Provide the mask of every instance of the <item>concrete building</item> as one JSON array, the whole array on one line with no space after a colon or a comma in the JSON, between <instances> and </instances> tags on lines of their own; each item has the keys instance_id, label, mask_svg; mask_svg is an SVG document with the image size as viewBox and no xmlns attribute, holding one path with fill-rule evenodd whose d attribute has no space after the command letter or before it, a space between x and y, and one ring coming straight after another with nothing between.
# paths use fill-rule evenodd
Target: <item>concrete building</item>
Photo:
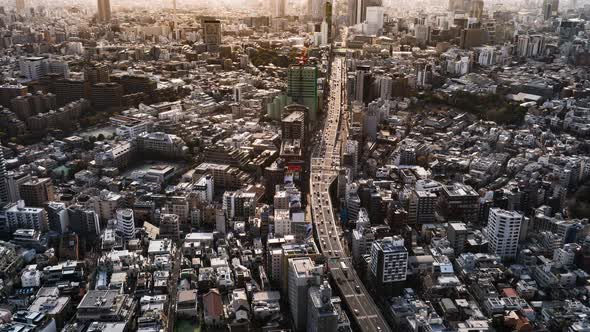
<instances>
[{"instance_id":1,"label":"concrete building","mask_svg":"<svg viewBox=\"0 0 590 332\"><path fill-rule=\"evenodd\" d=\"M371 256L371 264L370 266L371 274L377 283L378 287L382 286L386 287L396 282L401 282L406 280L407 265L408 259L408 254L407 250L404 246L404 242L403 238L397 236L395 237L388 237L381 240L374 241L372 245Z\"/></svg>"},{"instance_id":2,"label":"concrete building","mask_svg":"<svg viewBox=\"0 0 590 332\"><path fill-rule=\"evenodd\" d=\"M134 217L132 209L118 209L116 212L117 227L117 231L122 235L123 239L130 240L135 238L135 224Z\"/></svg>"},{"instance_id":3,"label":"concrete building","mask_svg":"<svg viewBox=\"0 0 590 332\"><path fill-rule=\"evenodd\" d=\"M180 158L184 157L188 150L188 149L183 140L178 136L161 132L150 133L144 132L137 136L137 143L139 152L149 154L156 156L171 158Z\"/></svg>"},{"instance_id":4,"label":"concrete building","mask_svg":"<svg viewBox=\"0 0 590 332\"><path fill-rule=\"evenodd\" d=\"M318 76L318 69L316 66L308 65L291 65L288 70L288 76L287 80L288 82L287 95L292 98L293 101L306 106L309 110L309 115L308 117L309 121L313 121L317 119L318 103L318 88L317 84Z\"/></svg>"},{"instance_id":5,"label":"concrete building","mask_svg":"<svg viewBox=\"0 0 590 332\"><path fill-rule=\"evenodd\" d=\"M311 287L309 290L309 299L307 307L307 332L336 332L338 329L338 317L339 315L332 302L332 291L328 282L324 281L320 287Z\"/></svg>"},{"instance_id":6,"label":"concrete building","mask_svg":"<svg viewBox=\"0 0 590 332\"><path fill-rule=\"evenodd\" d=\"M0 203L7 202L9 201L8 178L8 174L6 168L6 161L4 157L3 149L0 146Z\"/></svg>"},{"instance_id":7,"label":"concrete building","mask_svg":"<svg viewBox=\"0 0 590 332\"><path fill-rule=\"evenodd\" d=\"M447 238L450 243L450 245L454 250L455 257L459 255L463 252L467 238L467 229L465 224L460 222L449 222L447 229Z\"/></svg>"},{"instance_id":8,"label":"concrete building","mask_svg":"<svg viewBox=\"0 0 590 332\"><path fill-rule=\"evenodd\" d=\"M277 18L286 16L286 0L270 0L270 2L271 16Z\"/></svg>"},{"instance_id":9,"label":"concrete building","mask_svg":"<svg viewBox=\"0 0 590 332\"><path fill-rule=\"evenodd\" d=\"M221 44L222 34L221 22L218 20L207 19L202 21L203 36L203 40L207 47L208 51L213 52L217 52Z\"/></svg>"},{"instance_id":10,"label":"concrete building","mask_svg":"<svg viewBox=\"0 0 590 332\"><path fill-rule=\"evenodd\" d=\"M320 282L320 275L318 269L309 257L303 257L299 258L294 258L289 260L288 298L292 316L294 321L294 329L298 332L306 331L307 326L307 312L308 294L310 286L319 286Z\"/></svg>"},{"instance_id":11,"label":"concrete building","mask_svg":"<svg viewBox=\"0 0 590 332\"><path fill-rule=\"evenodd\" d=\"M499 256L502 259L512 259L516 257L517 253L521 227L523 220L523 216L517 212L504 210L499 208L492 208L489 213L488 224L484 231L486 238L489 242L489 253Z\"/></svg>"},{"instance_id":12,"label":"concrete building","mask_svg":"<svg viewBox=\"0 0 590 332\"><path fill-rule=\"evenodd\" d=\"M46 207L48 220L48 226L50 230L60 233L64 233L68 230L69 226L69 218L67 210L66 204L61 202L49 202Z\"/></svg>"},{"instance_id":13,"label":"concrete building","mask_svg":"<svg viewBox=\"0 0 590 332\"><path fill-rule=\"evenodd\" d=\"M42 207L46 202L54 200L54 187L51 178L41 178L33 177L28 181L22 184L19 190L22 200L24 200L27 206L38 207Z\"/></svg>"},{"instance_id":14,"label":"concrete building","mask_svg":"<svg viewBox=\"0 0 590 332\"><path fill-rule=\"evenodd\" d=\"M18 229L32 229L36 231L43 232L47 231L47 213L44 209L35 207L29 207L25 206L25 202L21 200L15 204L11 205L6 211L6 219L9 231L12 233Z\"/></svg>"},{"instance_id":15,"label":"concrete building","mask_svg":"<svg viewBox=\"0 0 590 332\"><path fill-rule=\"evenodd\" d=\"M111 19L111 13L110 0L97 0L98 14L98 21L101 22L109 22Z\"/></svg>"},{"instance_id":16,"label":"concrete building","mask_svg":"<svg viewBox=\"0 0 590 332\"><path fill-rule=\"evenodd\" d=\"M416 190L411 193L409 200L408 211L408 224L423 224L430 223L434 222L435 216L435 211L437 196L433 193L425 191L418 191Z\"/></svg>"}]
</instances>

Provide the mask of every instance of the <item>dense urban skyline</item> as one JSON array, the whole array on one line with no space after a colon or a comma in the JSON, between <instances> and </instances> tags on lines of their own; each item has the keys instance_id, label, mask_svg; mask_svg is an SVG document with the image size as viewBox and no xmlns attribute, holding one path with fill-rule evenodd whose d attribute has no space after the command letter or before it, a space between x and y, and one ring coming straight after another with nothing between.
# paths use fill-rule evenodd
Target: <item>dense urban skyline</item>
<instances>
[{"instance_id":1,"label":"dense urban skyline","mask_svg":"<svg viewBox=\"0 0 590 332\"><path fill-rule=\"evenodd\" d=\"M590 24L590 0L166 0L0 0L0 332L196 332L200 331L321 332L590 332Z\"/></svg>"}]
</instances>

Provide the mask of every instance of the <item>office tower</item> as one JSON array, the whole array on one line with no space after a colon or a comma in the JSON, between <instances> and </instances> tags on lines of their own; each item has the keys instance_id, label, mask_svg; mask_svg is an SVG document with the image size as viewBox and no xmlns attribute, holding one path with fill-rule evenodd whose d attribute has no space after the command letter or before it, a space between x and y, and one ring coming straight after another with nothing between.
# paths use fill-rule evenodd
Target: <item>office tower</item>
<instances>
[{"instance_id":1,"label":"office tower","mask_svg":"<svg viewBox=\"0 0 590 332\"><path fill-rule=\"evenodd\" d=\"M1 145L0 147L0 203L5 203L9 201L8 178L8 174L6 168L6 161L4 157L3 151L3 147Z\"/></svg>"},{"instance_id":2,"label":"office tower","mask_svg":"<svg viewBox=\"0 0 590 332\"><path fill-rule=\"evenodd\" d=\"M327 38L326 43L328 44L331 42L332 38L332 34L333 14L333 5L331 1L326 1L325 4L324 16L324 20L327 24L328 31L327 34Z\"/></svg>"},{"instance_id":3,"label":"office tower","mask_svg":"<svg viewBox=\"0 0 590 332\"><path fill-rule=\"evenodd\" d=\"M371 250L371 264L370 266L371 274L378 286L388 288L396 283L405 281L407 268L408 256L407 250L404 246L404 239L398 236L388 237L373 242Z\"/></svg>"},{"instance_id":4,"label":"office tower","mask_svg":"<svg viewBox=\"0 0 590 332\"><path fill-rule=\"evenodd\" d=\"M484 3L484 0L472 0L470 6L470 15L468 16L475 18L480 22L483 14Z\"/></svg>"},{"instance_id":5,"label":"office tower","mask_svg":"<svg viewBox=\"0 0 590 332\"><path fill-rule=\"evenodd\" d=\"M362 0L361 7L361 23L367 21L367 8L370 7L382 7L382 0Z\"/></svg>"},{"instance_id":6,"label":"office tower","mask_svg":"<svg viewBox=\"0 0 590 332\"><path fill-rule=\"evenodd\" d=\"M16 12L22 14L24 12L25 6L25 0L16 0L15 2Z\"/></svg>"},{"instance_id":7,"label":"office tower","mask_svg":"<svg viewBox=\"0 0 590 332\"><path fill-rule=\"evenodd\" d=\"M338 314L332 302L332 291L328 282L324 281L320 287L311 287L309 290L309 299L307 307L308 316L307 319L307 332L336 332L338 329Z\"/></svg>"},{"instance_id":8,"label":"office tower","mask_svg":"<svg viewBox=\"0 0 590 332\"><path fill-rule=\"evenodd\" d=\"M117 231L121 234L122 238L126 240L130 240L135 238L135 224L134 217L132 209L118 209L116 212L117 227Z\"/></svg>"},{"instance_id":9,"label":"office tower","mask_svg":"<svg viewBox=\"0 0 590 332\"><path fill-rule=\"evenodd\" d=\"M111 19L111 15L110 0L97 0L98 14L98 21L101 22L109 22Z\"/></svg>"},{"instance_id":10,"label":"office tower","mask_svg":"<svg viewBox=\"0 0 590 332\"><path fill-rule=\"evenodd\" d=\"M460 222L449 222L447 229L447 238L450 243L450 246L454 249L454 253L457 258L462 252L463 252L467 238L467 228L465 224Z\"/></svg>"},{"instance_id":11,"label":"office tower","mask_svg":"<svg viewBox=\"0 0 590 332\"><path fill-rule=\"evenodd\" d=\"M361 19L362 15L361 16L362 6L362 0L348 0L348 16L349 20L348 25L351 26L361 23Z\"/></svg>"},{"instance_id":12,"label":"office tower","mask_svg":"<svg viewBox=\"0 0 590 332\"><path fill-rule=\"evenodd\" d=\"M287 92L288 96L292 98L294 102L304 105L309 109L309 115L308 117L309 121L314 121L317 119L318 103L318 90L317 86L318 74L318 70L316 66L308 65L291 65L288 70L288 85Z\"/></svg>"},{"instance_id":13,"label":"office tower","mask_svg":"<svg viewBox=\"0 0 590 332\"><path fill-rule=\"evenodd\" d=\"M487 227L484 230L484 234L489 243L489 253L498 256L502 259L511 259L516 257L521 226L523 219L522 215L514 211L509 211L496 208L491 208L489 214Z\"/></svg>"},{"instance_id":14,"label":"office tower","mask_svg":"<svg viewBox=\"0 0 590 332\"><path fill-rule=\"evenodd\" d=\"M559 0L543 0L543 4L542 13L545 20L547 20L558 15L559 4Z\"/></svg>"},{"instance_id":15,"label":"office tower","mask_svg":"<svg viewBox=\"0 0 590 332\"><path fill-rule=\"evenodd\" d=\"M384 20L384 7L375 6L371 6L367 8L366 17L366 21L369 29L368 33L372 35L378 35L383 28Z\"/></svg>"},{"instance_id":16,"label":"office tower","mask_svg":"<svg viewBox=\"0 0 590 332\"><path fill-rule=\"evenodd\" d=\"M67 208L65 203L57 202L49 202L46 209L47 211L47 217L48 221L49 229L58 233L63 233L67 232L69 225L69 218Z\"/></svg>"},{"instance_id":17,"label":"office tower","mask_svg":"<svg viewBox=\"0 0 590 332\"><path fill-rule=\"evenodd\" d=\"M320 34L321 38L320 44L321 46L325 46L328 45L329 42L328 37L328 29L329 25L328 24L325 20L321 22L320 29Z\"/></svg>"},{"instance_id":18,"label":"office tower","mask_svg":"<svg viewBox=\"0 0 590 332\"><path fill-rule=\"evenodd\" d=\"M206 45L209 52L217 52L221 43L222 36L221 23L219 20L209 19L202 20L203 40Z\"/></svg>"},{"instance_id":19,"label":"office tower","mask_svg":"<svg viewBox=\"0 0 590 332\"><path fill-rule=\"evenodd\" d=\"M319 286L320 282L320 271L309 257L302 257L298 258L289 259L288 284L288 296L289 304L294 323L294 330L298 332L306 331L307 325L307 303L309 288L312 286Z\"/></svg>"},{"instance_id":20,"label":"office tower","mask_svg":"<svg viewBox=\"0 0 590 332\"><path fill-rule=\"evenodd\" d=\"M308 0L308 6L307 8L308 12L308 16L309 16L315 21L320 21L324 18L325 2L327 0Z\"/></svg>"},{"instance_id":21,"label":"office tower","mask_svg":"<svg viewBox=\"0 0 590 332\"><path fill-rule=\"evenodd\" d=\"M467 223L474 223L478 221L479 207L479 194L471 187L461 183L453 183L455 184L443 186L439 207L440 214L448 221L459 221Z\"/></svg>"},{"instance_id":22,"label":"office tower","mask_svg":"<svg viewBox=\"0 0 590 332\"><path fill-rule=\"evenodd\" d=\"M28 181L22 184L19 190L21 198L24 200L27 206L38 207L43 207L46 202L54 200L54 187L51 178L41 178L33 177Z\"/></svg>"},{"instance_id":23,"label":"office tower","mask_svg":"<svg viewBox=\"0 0 590 332\"><path fill-rule=\"evenodd\" d=\"M414 225L418 224L418 225L430 223L434 222L435 216L435 209L437 197L436 194L430 192L424 191L418 191L414 190L410 195L408 207L408 223Z\"/></svg>"},{"instance_id":24,"label":"office tower","mask_svg":"<svg viewBox=\"0 0 590 332\"><path fill-rule=\"evenodd\" d=\"M274 17L285 17L286 15L286 0L270 0L271 16Z\"/></svg>"}]
</instances>

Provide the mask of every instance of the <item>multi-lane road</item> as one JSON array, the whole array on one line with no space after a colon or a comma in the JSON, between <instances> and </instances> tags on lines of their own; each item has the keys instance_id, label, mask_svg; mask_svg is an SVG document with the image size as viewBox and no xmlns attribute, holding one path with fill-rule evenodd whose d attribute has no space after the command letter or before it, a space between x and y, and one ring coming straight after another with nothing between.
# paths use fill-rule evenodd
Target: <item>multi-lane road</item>
<instances>
[{"instance_id":1,"label":"multi-lane road","mask_svg":"<svg viewBox=\"0 0 590 332\"><path fill-rule=\"evenodd\" d=\"M333 207L330 195L330 187L337 177L340 164L341 150L346 137L340 135L346 135L346 124L343 120L344 111L347 107L346 90L346 81L347 77L345 59L341 57L334 57L332 64L331 75L329 80L330 90L326 119L320 134L320 143L313 152L311 161L310 184L310 203L315 235L323 254L327 258L331 276L335 286L343 299L356 326L362 331L391 331L382 315L352 267L351 261L343 247L341 239L341 230L334 215Z\"/></svg>"}]
</instances>

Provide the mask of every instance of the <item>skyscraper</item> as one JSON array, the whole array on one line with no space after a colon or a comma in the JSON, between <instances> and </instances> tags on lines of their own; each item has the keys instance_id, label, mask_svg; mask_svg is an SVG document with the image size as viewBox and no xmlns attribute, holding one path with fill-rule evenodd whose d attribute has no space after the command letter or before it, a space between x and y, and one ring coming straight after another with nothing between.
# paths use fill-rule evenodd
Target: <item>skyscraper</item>
<instances>
[{"instance_id":1,"label":"skyscraper","mask_svg":"<svg viewBox=\"0 0 590 332\"><path fill-rule=\"evenodd\" d=\"M324 16L324 12L325 4L326 0L308 0L308 14L314 21L318 21L318 22L322 20Z\"/></svg>"},{"instance_id":2,"label":"skyscraper","mask_svg":"<svg viewBox=\"0 0 590 332\"><path fill-rule=\"evenodd\" d=\"M217 52L219 47L221 44L222 33L221 28L221 22L218 20L210 19L206 19L202 21L203 38L203 42L207 45L208 51Z\"/></svg>"},{"instance_id":3,"label":"skyscraper","mask_svg":"<svg viewBox=\"0 0 590 332\"><path fill-rule=\"evenodd\" d=\"M382 0L362 0L361 9L361 22L365 22L367 19L367 8L370 7L382 7Z\"/></svg>"},{"instance_id":4,"label":"skyscraper","mask_svg":"<svg viewBox=\"0 0 590 332\"><path fill-rule=\"evenodd\" d=\"M502 259L510 259L516 257L520 233L521 226L523 219L522 215L514 211L509 211L497 208L492 208L489 213L488 224L484 231L485 236L489 243L489 253L499 256Z\"/></svg>"},{"instance_id":5,"label":"skyscraper","mask_svg":"<svg viewBox=\"0 0 590 332\"><path fill-rule=\"evenodd\" d=\"M476 18L480 21L483 14L484 3L484 0L472 0L470 6L470 17Z\"/></svg>"},{"instance_id":6,"label":"skyscraper","mask_svg":"<svg viewBox=\"0 0 590 332\"><path fill-rule=\"evenodd\" d=\"M362 0L349 0L348 3L348 10L349 26L355 25L361 23L361 19L362 15L361 16L362 4Z\"/></svg>"},{"instance_id":7,"label":"skyscraper","mask_svg":"<svg viewBox=\"0 0 590 332\"><path fill-rule=\"evenodd\" d=\"M547 20L550 18L558 15L559 4L559 0L543 0L543 6L542 11L544 19Z\"/></svg>"},{"instance_id":8,"label":"skyscraper","mask_svg":"<svg viewBox=\"0 0 590 332\"><path fill-rule=\"evenodd\" d=\"M270 0L271 16L274 17L282 17L286 16L286 0Z\"/></svg>"},{"instance_id":9,"label":"skyscraper","mask_svg":"<svg viewBox=\"0 0 590 332\"><path fill-rule=\"evenodd\" d=\"M99 0L97 1L98 13L98 21L103 22L109 22L111 19L111 15L110 0Z\"/></svg>"},{"instance_id":10,"label":"skyscraper","mask_svg":"<svg viewBox=\"0 0 590 332\"><path fill-rule=\"evenodd\" d=\"M290 65L288 72L288 83L287 94L296 102L306 106L309 110L309 120L312 121L316 120L318 107L318 93L317 89L318 71L317 66L305 65Z\"/></svg>"},{"instance_id":11,"label":"skyscraper","mask_svg":"<svg viewBox=\"0 0 590 332\"><path fill-rule=\"evenodd\" d=\"M19 13L23 13L25 8L25 0L16 0L15 4L16 10Z\"/></svg>"}]
</instances>

